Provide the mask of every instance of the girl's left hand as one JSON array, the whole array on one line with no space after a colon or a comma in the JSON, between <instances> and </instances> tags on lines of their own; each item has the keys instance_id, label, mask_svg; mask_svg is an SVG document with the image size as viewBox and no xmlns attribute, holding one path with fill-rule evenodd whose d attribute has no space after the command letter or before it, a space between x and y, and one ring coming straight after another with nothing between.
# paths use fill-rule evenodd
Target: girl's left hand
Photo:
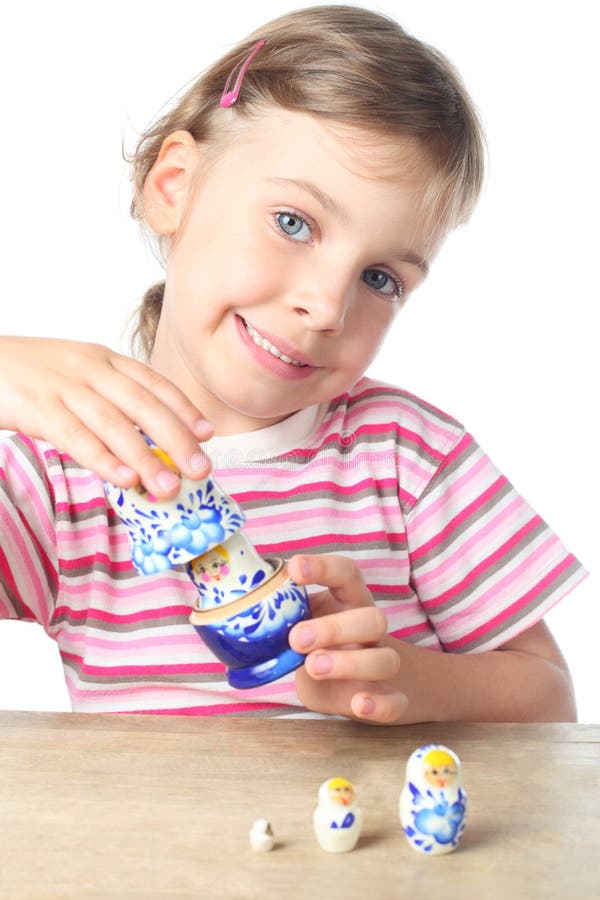
<instances>
[{"instance_id":1,"label":"girl's left hand","mask_svg":"<svg viewBox=\"0 0 600 900\"><path fill-rule=\"evenodd\" d=\"M310 596L312 619L297 624L289 633L290 646L298 652L307 654L305 664L296 672L296 686L300 700L309 709L316 712L345 716L374 723L389 724L401 721L408 704L407 696L397 686L401 660L398 651L386 642L387 620L384 613L377 607L358 567L350 558L339 555L292 556L288 564L289 575L299 584L321 584L329 589Z\"/></svg>"}]
</instances>

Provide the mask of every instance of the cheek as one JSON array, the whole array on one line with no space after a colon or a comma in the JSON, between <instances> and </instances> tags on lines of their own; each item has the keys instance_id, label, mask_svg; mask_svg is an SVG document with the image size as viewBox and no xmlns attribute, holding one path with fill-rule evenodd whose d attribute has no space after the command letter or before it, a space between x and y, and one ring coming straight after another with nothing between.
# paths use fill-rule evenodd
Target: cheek
<instances>
[{"instance_id":1,"label":"cheek","mask_svg":"<svg viewBox=\"0 0 600 900\"><path fill-rule=\"evenodd\" d=\"M395 317L394 308L389 309L387 303L383 310L371 307L359 315L355 317L348 331L352 333L352 338L344 354L345 363L350 367L360 368L364 369L373 361L389 331Z\"/></svg>"}]
</instances>

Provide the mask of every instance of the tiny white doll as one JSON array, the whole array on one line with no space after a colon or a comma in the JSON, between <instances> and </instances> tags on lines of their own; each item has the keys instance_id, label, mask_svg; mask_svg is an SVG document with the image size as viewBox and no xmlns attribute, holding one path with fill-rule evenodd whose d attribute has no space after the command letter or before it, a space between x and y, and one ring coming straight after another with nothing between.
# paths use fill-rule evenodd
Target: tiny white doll
<instances>
[{"instance_id":1,"label":"tiny white doll","mask_svg":"<svg viewBox=\"0 0 600 900\"><path fill-rule=\"evenodd\" d=\"M406 781L399 800L399 809L401 824L410 845L419 852L430 855L444 854L453 851L459 845L465 826L467 797L461 785L461 764L455 753L446 747L432 744L420 747L411 754L406 767Z\"/></svg>"},{"instance_id":2,"label":"tiny white doll","mask_svg":"<svg viewBox=\"0 0 600 900\"><path fill-rule=\"evenodd\" d=\"M324 782L319 789L318 802L313 815L313 823L316 837L321 847L328 852L345 852L353 850L359 838L362 825L362 815L360 809L355 806L355 792L352 784L344 778L334 777Z\"/></svg>"},{"instance_id":3,"label":"tiny white doll","mask_svg":"<svg viewBox=\"0 0 600 900\"><path fill-rule=\"evenodd\" d=\"M249 834L250 843L253 850L257 852L267 852L273 849L274 843L274 837L272 828L268 820L264 819L257 819L253 824Z\"/></svg>"}]
</instances>

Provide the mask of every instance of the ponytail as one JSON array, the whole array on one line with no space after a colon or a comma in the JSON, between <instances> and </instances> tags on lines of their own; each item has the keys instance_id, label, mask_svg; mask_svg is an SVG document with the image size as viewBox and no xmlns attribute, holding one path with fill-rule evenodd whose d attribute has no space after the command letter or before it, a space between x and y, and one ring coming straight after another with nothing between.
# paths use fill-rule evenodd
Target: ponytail
<instances>
[{"instance_id":1,"label":"ponytail","mask_svg":"<svg viewBox=\"0 0 600 900\"><path fill-rule=\"evenodd\" d=\"M131 337L131 347L133 354L144 361L149 362L161 313L165 287L165 281L154 284L145 292L141 304L135 311L135 324Z\"/></svg>"}]
</instances>

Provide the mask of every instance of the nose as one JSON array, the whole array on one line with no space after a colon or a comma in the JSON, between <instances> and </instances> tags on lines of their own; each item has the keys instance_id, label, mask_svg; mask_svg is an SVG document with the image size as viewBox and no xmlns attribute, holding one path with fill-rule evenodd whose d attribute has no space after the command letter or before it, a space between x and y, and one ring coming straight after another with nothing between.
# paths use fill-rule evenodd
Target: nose
<instances>
[{"instance_id":1,"label":"nose","mask_svg":"<svg viewBox=\"0 0 600 900\"><path fill-rule=\"evenodd\" d=\"M287 299L288 305L298 316L302 317L304 326L311 330L323 332L334 335L339 333L343 330L347 314L352 302L354 290L347 281L339 277L335 279L318 280L313 284L309 284L304 280L289 293Z\"/></svg>"}]
</instances>

